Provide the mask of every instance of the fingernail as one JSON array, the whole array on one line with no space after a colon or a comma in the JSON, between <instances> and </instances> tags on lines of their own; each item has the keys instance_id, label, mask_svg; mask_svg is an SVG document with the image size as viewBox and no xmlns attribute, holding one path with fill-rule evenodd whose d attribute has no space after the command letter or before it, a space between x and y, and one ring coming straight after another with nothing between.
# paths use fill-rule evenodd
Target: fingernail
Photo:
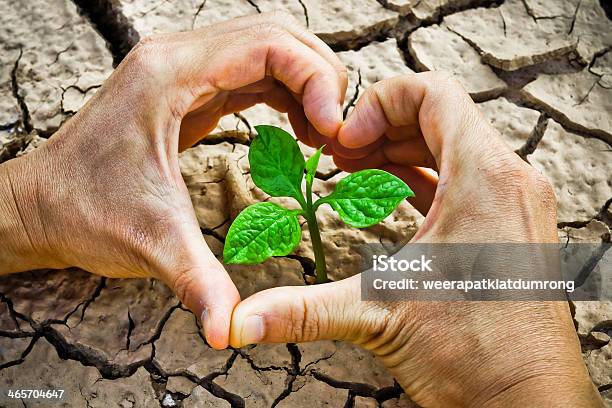
<instances>
[{"instance_id":1,"label":"fingernail","mask_svg":"<svg viewBox=\"0 0 612 408\"><path fill-rule=\"evenodd\" d=\"M257 315L252 315L245 319L241 333L241 340L244 345L258 343L262 341L264 337L264 326L262 317Z\"/></svg>"}]
</instances>

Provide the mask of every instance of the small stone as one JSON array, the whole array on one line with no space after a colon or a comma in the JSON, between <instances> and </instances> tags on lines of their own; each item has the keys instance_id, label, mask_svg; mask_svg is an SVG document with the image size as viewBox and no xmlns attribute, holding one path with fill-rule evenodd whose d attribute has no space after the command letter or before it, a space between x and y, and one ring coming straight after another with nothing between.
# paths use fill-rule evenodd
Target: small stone
<instances>
[{"instance_id":1,"label":"small stone","mask_svg":"<svg viewBox=\"0 0 612 408\"><path fill-rule=\"evenodd\" d=\"M408 42L409 52L415 60L418 68L423 71L440 71L452 74L463 86L468 93L476 100L489 99L498 95L506 89L506 83L498 78L489 66L482 63L480 55L464 40L458 35L442 26L434 25L421 28L410 34Z\"/></svg>"},{"instance_id":2,"label":"small stone","mask_svg":"<svg viewBox=\"0 0 612 408\"><path fill-rule=\"evenodd\" d=\"M612 321L612 301L574 301L575 313L574 319L577 325L577 332L580 337L587 337L597 325L604 322Z\"/></svg>"},{"instance_id":3,"label":"small stone","mask_svg":"<svg viewBox=\"0 0 612 408\"><path fill-rule=\"evenodd\" d=\"M612 343L609 343L602 348L589 351L585 353L584 359L593 382L597 387L612 384Z\"/></svg>"},{"instance_id":4,"label":"small stone","mask_svg":"<svg viewBox=\"0 0 612 408\"><path fill-rule=\"evenodd\" d=\"M162 406L165 407L173 407L177 405L173 398L170 394L166 394L163 399L162 402Z\"/></svg>"}]
</instances>

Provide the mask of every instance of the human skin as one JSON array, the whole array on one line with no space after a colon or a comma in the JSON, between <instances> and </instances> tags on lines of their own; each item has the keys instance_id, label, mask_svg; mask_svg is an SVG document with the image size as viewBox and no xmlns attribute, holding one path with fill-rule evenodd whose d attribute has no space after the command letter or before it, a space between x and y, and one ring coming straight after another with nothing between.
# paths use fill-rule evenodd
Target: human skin
<instances>
[{"instance_id":1,"label":"human skin","mask_svg":"<svg viewBox=\"0 0 612 408\"><path fill-rule=\"evenodd\" d=\"M602 406L599 394L590 380L582 358L567 302L494 302L368 302L360 300L360 277L355 276L338 282L308 287L281 287L260 292L238 304L233 314L230 341L234 347L263 342L301 342L325 339L346 340L364 347L380 358L411 398L423 407L508 407L512 406L585 407ZM345 170L354 171L363 168L382 167L403 178L417 193L413 205L427 216L412 243L511 242L557 243L555 196L546 179L507 148L460 85L445 75L424 73L385 80L368 89L339 131L337 140L331 142L336 163ZM440 180L422 170L421 166L439 169Z\"/></svg>"},{"instance_id":2,"label":"human skin","mask_svg":"<svg viewBox=\"0 0 612 408\"><path fill-rule=\"evenodd\" d=\"M111 278L155 277L164 281L201 320L208 344L219 349L227 347L231 314L240 297L231 279L205 243L179 169L178 151L194 144L212 130L223 115L263 102L288 114L294 126L304 133L336 135L342 121L341 108L347 84L346 70L331 50L314 35L302 29L292 17L282 14L267 14L242 18L190 32L162 35L145 39L134 48L90 101L40 148L28 155L0 164L0 275L34 269L76 267Z\"/></svg>"}]
</instances>

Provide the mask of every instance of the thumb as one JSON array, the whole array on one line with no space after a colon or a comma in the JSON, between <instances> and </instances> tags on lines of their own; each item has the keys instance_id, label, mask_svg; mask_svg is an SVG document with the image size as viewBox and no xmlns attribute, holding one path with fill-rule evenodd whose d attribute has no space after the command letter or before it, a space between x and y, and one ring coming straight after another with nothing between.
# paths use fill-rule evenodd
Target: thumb
<instances>
[{"instance_id":1,"label":"thumb","mask_svg":"<svg viewBox=\"0 0 612 408\"><path fill-rule=\"evenodd\" d=\"M365 343L384 329L386 311L372 302L361 302L360 297L360 279L357 275L342 281L307 287L282 287L265 290L250 297L239 304L234 311L231 324L230 343L233 347L241 347L248 344L259 343L274 343L303 342L319 340L345 340L360 344Z\"/></svg>"},{"instance_id":2,"label":"thumb","mask_svg":"<svg viewBox=\"0 0 612 408\"><path fill-rule=\"evenodd\" d=\"M199 237L195 237L187 243L182 254L179 267L174 268L175 273L168 277L167 282L183 304L191 310L201 321L205 338L209 345L216 349L223 349L228 347L231 316L234 308L240 301L240 296L233 282L221 264L207 246L202 236L198 233Z\"/></svg>"}]
</instances>

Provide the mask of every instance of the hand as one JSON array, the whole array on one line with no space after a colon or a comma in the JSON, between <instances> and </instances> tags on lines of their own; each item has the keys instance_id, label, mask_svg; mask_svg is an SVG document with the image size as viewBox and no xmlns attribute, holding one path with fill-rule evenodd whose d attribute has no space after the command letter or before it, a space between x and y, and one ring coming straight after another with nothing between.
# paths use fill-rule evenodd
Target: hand
<instances>
[{"instance_id":1,"label":"hand","mask_svg":"<svg viewBox=\"0 0 612 408\"><path fill-rule=\"evenodd\" d=\"M205 244L178 163L178 152L203 138L223 115L263 101L280 110L287 111L295 126L306 131L309 127L329 136L335 136L341 124L341 107L348 80L344 68L331 50L315 36L299 28L299 24L286 15L268 14L238 19L191 32L162 35L146 39L136 46L87 105L52 137L45 146L28 155L0 166L0 274L39 268L60 268L75 266L108 277L153 277L161 279L173 289L184 304L202 319L206 338L213 348L226 348L228 341L231 314L240 297L224 269Z\"/></svg>"},{"instance_id":2,"label":"hand","mask_svg":"<svg viewBox=\"0 0 612 408\"><path fill-rule=\"evenodd\" d=\"M309 287L277 288L258 293L239 304L233 314L230 342L235 347L261 342L299 342L326 339L348 340L367 348L380 357L413 400L422 406L598 406L598 396L587 375L566 302L406 302L381 303L360 301L360 277L355 276L339 282ZM423 73L381 81L366 91L339 132L340 149L334 147L336 163L348 170L377 166L388 169L403 178L415 189L420 201L415 204L428 215L412 242L556 242L555 198L548 181L503 145L496 131L481 116L476 106L458 84L439 74ZM439 169L440 181L416 166L427 166Z\"/></svg>"}]
</instances>

